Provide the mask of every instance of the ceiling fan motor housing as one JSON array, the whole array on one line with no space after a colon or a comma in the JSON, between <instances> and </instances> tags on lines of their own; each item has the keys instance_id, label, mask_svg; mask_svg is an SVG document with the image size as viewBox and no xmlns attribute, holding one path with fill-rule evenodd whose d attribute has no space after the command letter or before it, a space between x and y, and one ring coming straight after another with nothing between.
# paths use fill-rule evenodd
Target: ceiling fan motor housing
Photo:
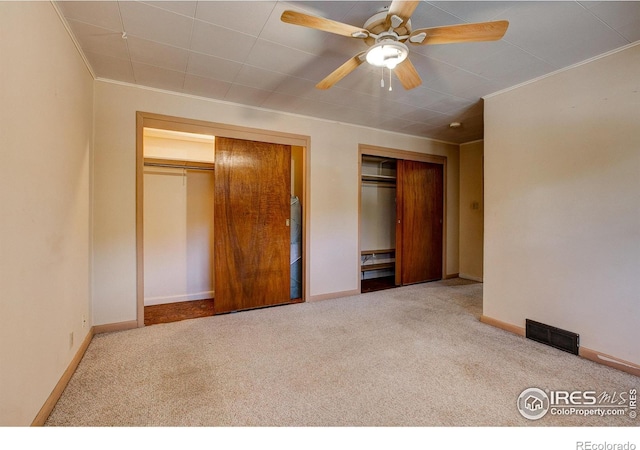
<instances>
[{"instance_id":1,"label":"ceiling fan motor housing","mask_svg":"<svg viewBox=\"0 0 640 450\"><path fill-rule=\"evenodd\" d=\"M370 46L374 45L384 35L394 34L397 40L397 36L405 36L411 34L411 21L410 19L405 22L403 22L397 27L393 29L393 33L390 32L390 27L386 24L387 20L388 8L385 8L368 19L362 27L367 30L373 35L380 36L376 39L375 37L371 36L365 39L366 44Z\"/></svg>"}]
</instances>

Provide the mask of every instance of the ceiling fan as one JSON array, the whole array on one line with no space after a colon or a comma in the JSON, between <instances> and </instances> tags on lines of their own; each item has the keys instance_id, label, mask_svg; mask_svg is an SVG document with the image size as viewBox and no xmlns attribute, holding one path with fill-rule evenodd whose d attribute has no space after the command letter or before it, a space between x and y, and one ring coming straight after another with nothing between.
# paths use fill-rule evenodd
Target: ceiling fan
<instances>
[{"instance_id":1,"label":"ceiling fan","mask_svg":"<svg viewBox=\"0 0 640 450\"><path fill-rule=\"evenodd\" d=\"M348 60L316 85L317 89L328 89L354 70L365 61L377 67L385 67L393 71L405 89L410 90L420 85L422 81L415 68L408 57L409 49L408 45L426 45L500 40L504 35L509 24L506 20L425 28L412 30L410 18L420 1L393 0L390 6L379 12L367 20L362 28L324 18L289 10L283 12L280 19L284 22L363 40L369 47Z\"/></svg>"}]
</instances>

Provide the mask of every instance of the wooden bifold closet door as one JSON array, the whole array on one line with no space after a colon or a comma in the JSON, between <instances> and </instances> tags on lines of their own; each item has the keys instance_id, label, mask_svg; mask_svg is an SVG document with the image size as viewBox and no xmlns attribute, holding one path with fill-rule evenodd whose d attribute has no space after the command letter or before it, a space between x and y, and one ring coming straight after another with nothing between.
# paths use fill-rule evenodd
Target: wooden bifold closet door
<instances>
[{"instance_id":1,"label":"wooden bifold closet door","mask_svg":"<svg viewBox=\"0 0 640 450\"><path fill-rule=\"evenodd\" d=\"M399 160L397 167L397 182L396 267L396 285L403 285L442 279L443 251L443 213L444 209L443 190L443 165L432 163L404 160Z\"/></svg>"},{"instance_id":2,"label":"wooden bifold closet door","mask_svg":"<svg viewBox=\"0 0 640 450\"><path fill-rule=\"evenodd\" d=\"M215 314L286 303L290 302L290 221L291 146L226 138L216 138L215 153L214 247L215 298L214 309Z\"/></svg>"}]
</instances>

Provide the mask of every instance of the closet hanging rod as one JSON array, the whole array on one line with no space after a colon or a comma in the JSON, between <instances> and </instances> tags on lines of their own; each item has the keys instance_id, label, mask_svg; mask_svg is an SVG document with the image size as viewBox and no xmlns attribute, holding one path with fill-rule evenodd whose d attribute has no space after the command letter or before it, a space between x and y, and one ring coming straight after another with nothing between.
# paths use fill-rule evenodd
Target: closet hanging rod
<instances>
[{"instance_id":1,"label":"closet hanging rod","mask_svg":"<svg viewBox=\"0 0 640 450\"><path fill-rule=\"evenodd\" d=\"M168 168L174 168L192 170L196 170L215 171L213 165L207 166L186 165L176 164L164 163L148 162L144 162L144 166L148 166Z\"/></svg>"}]
</instances>

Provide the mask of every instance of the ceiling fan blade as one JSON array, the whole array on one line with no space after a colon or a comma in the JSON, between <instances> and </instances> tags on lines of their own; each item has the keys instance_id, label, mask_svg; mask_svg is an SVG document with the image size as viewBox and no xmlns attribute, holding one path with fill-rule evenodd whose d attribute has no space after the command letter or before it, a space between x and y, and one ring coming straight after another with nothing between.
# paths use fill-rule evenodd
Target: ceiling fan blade
<instances>
[{"instance_id":1,"label":"ceiling fan blade","mask_svg":"<svg viewBox=\"0 0 640 450\"><path fill-rule=\"evenodd\" d=\"M357 68L364 60L363 56L367 53L365 52L361 52L347 61L317 84L315 88L322 89L328 89Z\"/></svg>"},{"instance_id":2,"label":"ceiling fan blade","mask_svg":"<svg viewBox=\"0 0 640 450\"><path fill-rule=\"evenodd\" d=\"M408 40L411 43L420 45L441 44L489 41L498 40L502 38L506 32L509 22L505 20L500 21L465 24L427 28L414 30L411 34Z\"/></svg>"},{"instance_id":3,"label":"ceiling fan blade","mask_svg":"<svg viewBox=\"0 0 640 450\"><path fill-rule=\"evenodd\" d=\"M419 86L422 82L422 81L417 71L409 59L407 58L394 69L394 73L401 83L406 90L409 90Z\"/></svg>"},{"instance_id":4,"label":"ceiling fan blade","mask_svg":"<svg viewBox=\"0 0 640 450\"><path fill-rule=\"evenodd\" d=\"M281 16L281 21L291 24L298 25L323 31L345 36L349 37L364 38L369 37L369 32L365 29L324 18L310 15L290 10L285 10Z\"/></svg>"},{"instance_id":5,"label":"ceiling fan blade","mask_svg":"<svg viewBox=\"0 0 640 450\"><path fill-rule=\"evenodd\" d=\"M386 31L392 27L399 35L407 35L410 31L407 22L420 2L421 1L394 0L390 6L383 26Z\"/></svg>"},{"instance_id":6,"label":"ceiling fan blade","mask_svg":"<svg viewBox=\"0 0 640 450\"><path fill-rule=\"evenodd\" d=\"M411 16L418 5L419 5L420 1L394 0L390 6L387 16L387 20L390 20L391 16L395 15L402 18L405 23Z\"/></svg>"}]
</instances>

